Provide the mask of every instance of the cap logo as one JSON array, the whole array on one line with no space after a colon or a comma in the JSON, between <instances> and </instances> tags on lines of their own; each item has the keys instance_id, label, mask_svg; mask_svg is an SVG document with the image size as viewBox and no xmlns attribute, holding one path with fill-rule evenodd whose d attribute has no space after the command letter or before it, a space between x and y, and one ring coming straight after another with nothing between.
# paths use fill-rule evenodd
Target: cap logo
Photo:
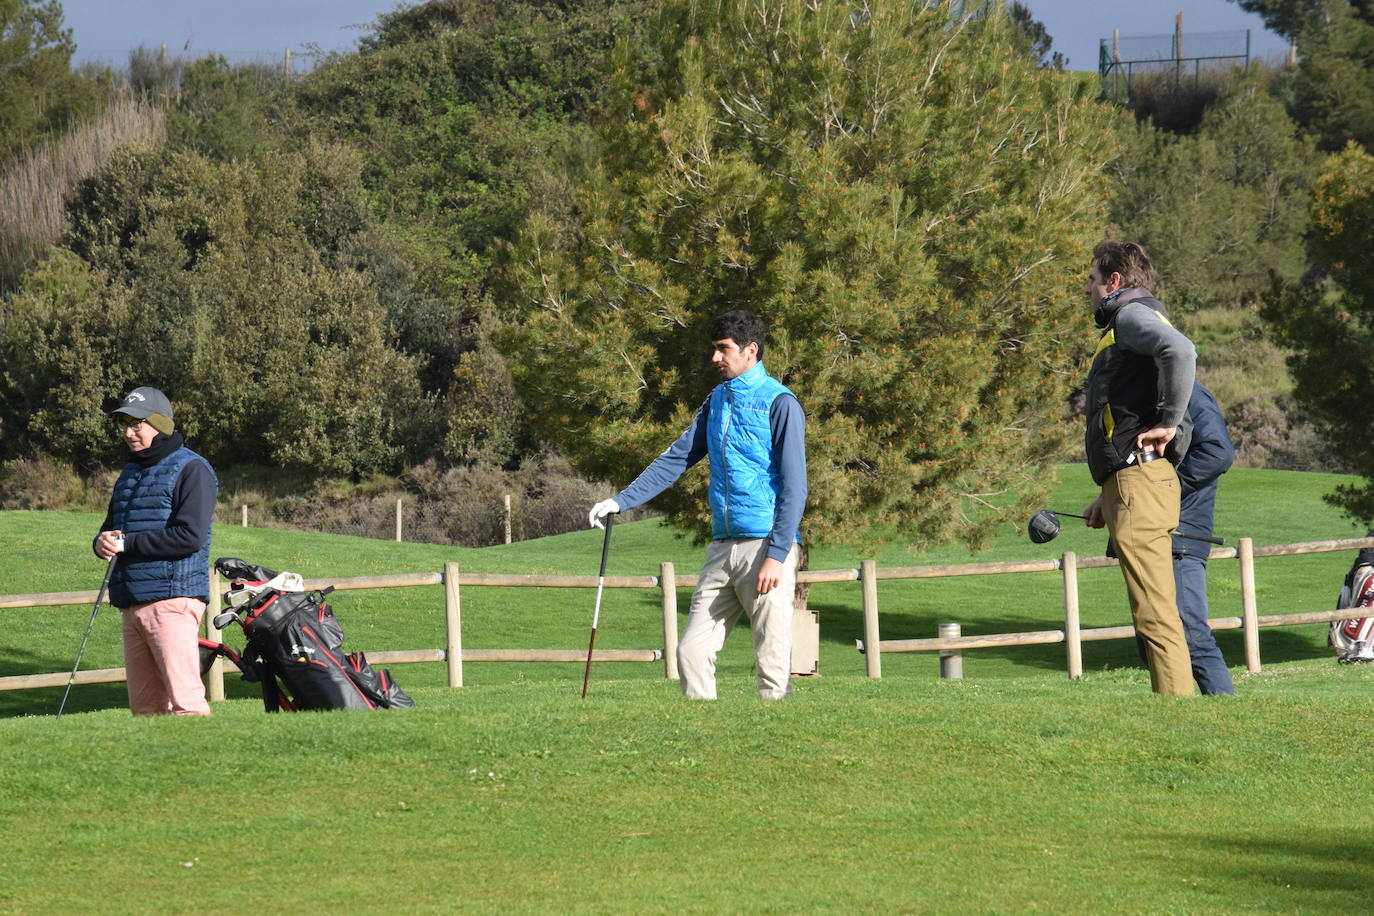
<instances>
[{"instance_id":1,"label":"cap logo","mask_svg":"<svg viewBox=\"0 0 1374 916\"><path fill-rule=\"evenodd\" d=\"M137 392L131 392L125 399L125 403L129 403L135 400L142 401L147 400L144 396Z\"/></svg>"}]
</instances>

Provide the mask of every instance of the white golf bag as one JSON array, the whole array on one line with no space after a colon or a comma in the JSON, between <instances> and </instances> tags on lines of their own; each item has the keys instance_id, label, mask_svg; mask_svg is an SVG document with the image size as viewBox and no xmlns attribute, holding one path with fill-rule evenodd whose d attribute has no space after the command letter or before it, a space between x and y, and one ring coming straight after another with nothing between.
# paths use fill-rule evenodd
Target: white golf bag
<instances>
[{"instance_id":1,"label":"white golf bag","mask_svg":"<svg viewBox=\"0 0 1374 916\"><path fill-rule=\"evenodd\" d=\"M1361 618L1333 621L1330 626L1328 638L1329 644L1334 648L1341 663L1374 662L1374 616ZM1347 576L1338 601L1337 608L1360 607L1374 607L1374 549L1366 548L1360 552Z\"/></svg>"}]
</instances>

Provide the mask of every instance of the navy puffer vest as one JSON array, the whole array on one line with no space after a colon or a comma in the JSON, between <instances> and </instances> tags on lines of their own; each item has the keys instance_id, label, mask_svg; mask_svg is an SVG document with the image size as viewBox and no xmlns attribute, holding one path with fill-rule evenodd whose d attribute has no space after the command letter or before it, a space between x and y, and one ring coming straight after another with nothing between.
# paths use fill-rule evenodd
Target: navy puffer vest
<instances>
[{"instance_id":1,"label":"navy puffer vest","mask_svg":"<svg viewBox=\"0 0 1374 916\"><path fill-rule=\"evenodd\" d=\"M164 529L171 516L173 492L181 471L188 462L199 461L210 467L206 460L184 446L146 469L133 461L126 465L115 485L112 500L113 528L128 533ZM194 597L206 599L209 593L209 575L208 571L210 540L209 535L195 553L179 559L133 559L123 555L116 564L109 587L111 605L122 608L172 597Z\"/></svg>"}]
</instances>

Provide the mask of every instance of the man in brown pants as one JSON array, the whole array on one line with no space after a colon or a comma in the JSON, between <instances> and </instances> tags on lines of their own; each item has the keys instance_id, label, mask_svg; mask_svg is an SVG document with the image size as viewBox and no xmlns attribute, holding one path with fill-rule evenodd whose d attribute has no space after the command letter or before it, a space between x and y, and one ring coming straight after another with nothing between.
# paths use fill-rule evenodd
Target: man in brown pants
<instances>
[{"instance_id":1,"label":"man in brown pants","mask_svg":"<svg viewBox=\"0 0 1374 916\"><path fill-rule=\"evenodd\" d=\"M1187 410L1195 376L1195 350L1191 342L1169 324L1165 307L1149 293L1156 276L1145 250L1133 242L1107 241L1096 246L1085 293L1093 302L1095 323L1102 331L1087 378L1085 448L1093 480L1102 487L1101 496L1084 512L1090 526L1107 525L1121 565L1137 633L1144 641L1154 693L1191 696L1194 692L1190 656L1177 609L1170 534L1179 523L1180 487L1174 467L1185 455L1192 435Z\"/></svg>"}]
</instances>

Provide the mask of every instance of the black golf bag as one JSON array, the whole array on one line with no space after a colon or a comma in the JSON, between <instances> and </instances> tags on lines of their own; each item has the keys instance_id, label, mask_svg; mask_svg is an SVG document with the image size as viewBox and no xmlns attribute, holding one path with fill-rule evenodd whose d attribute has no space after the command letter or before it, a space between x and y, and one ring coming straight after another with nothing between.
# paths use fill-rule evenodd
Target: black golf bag
<instances>
[{"instance_id":1,"label":"black golf bag","mask_svg":"<svg viewBox=\"0 0 1374 916\"><path fill-rule=\"evenodd\" d=\"M1374 616L1362 618L1332 621L1328 636L1329 644L1334 648L1341 663L1374 662ZM1338 600L1337 608L1362 607L1374 607L1374 547L1360 550L1346 578Z\"/></svg>"},{"instance_id":2,"label":"black golf bag","mask_svg":"<svg viewBox=\"0 0 1374 916\"><path fill-rule=\"evenodd\" d=\"M232 620L239 623L248 641L239 659L230 649L202 640L202 665L221 654L243 670L245 680L260 682L265 710L371 709L414 706L413 700L396 685L388 670L373 670L362 652L344 653L341 648L345 634L325 599L333 588L306 592L298 574L281 573L234 558L218 558L214 564L219 573L232 581L223 601L228 609L214 618L215 626L223 627Z\"/></svg>"}]
</instances>

